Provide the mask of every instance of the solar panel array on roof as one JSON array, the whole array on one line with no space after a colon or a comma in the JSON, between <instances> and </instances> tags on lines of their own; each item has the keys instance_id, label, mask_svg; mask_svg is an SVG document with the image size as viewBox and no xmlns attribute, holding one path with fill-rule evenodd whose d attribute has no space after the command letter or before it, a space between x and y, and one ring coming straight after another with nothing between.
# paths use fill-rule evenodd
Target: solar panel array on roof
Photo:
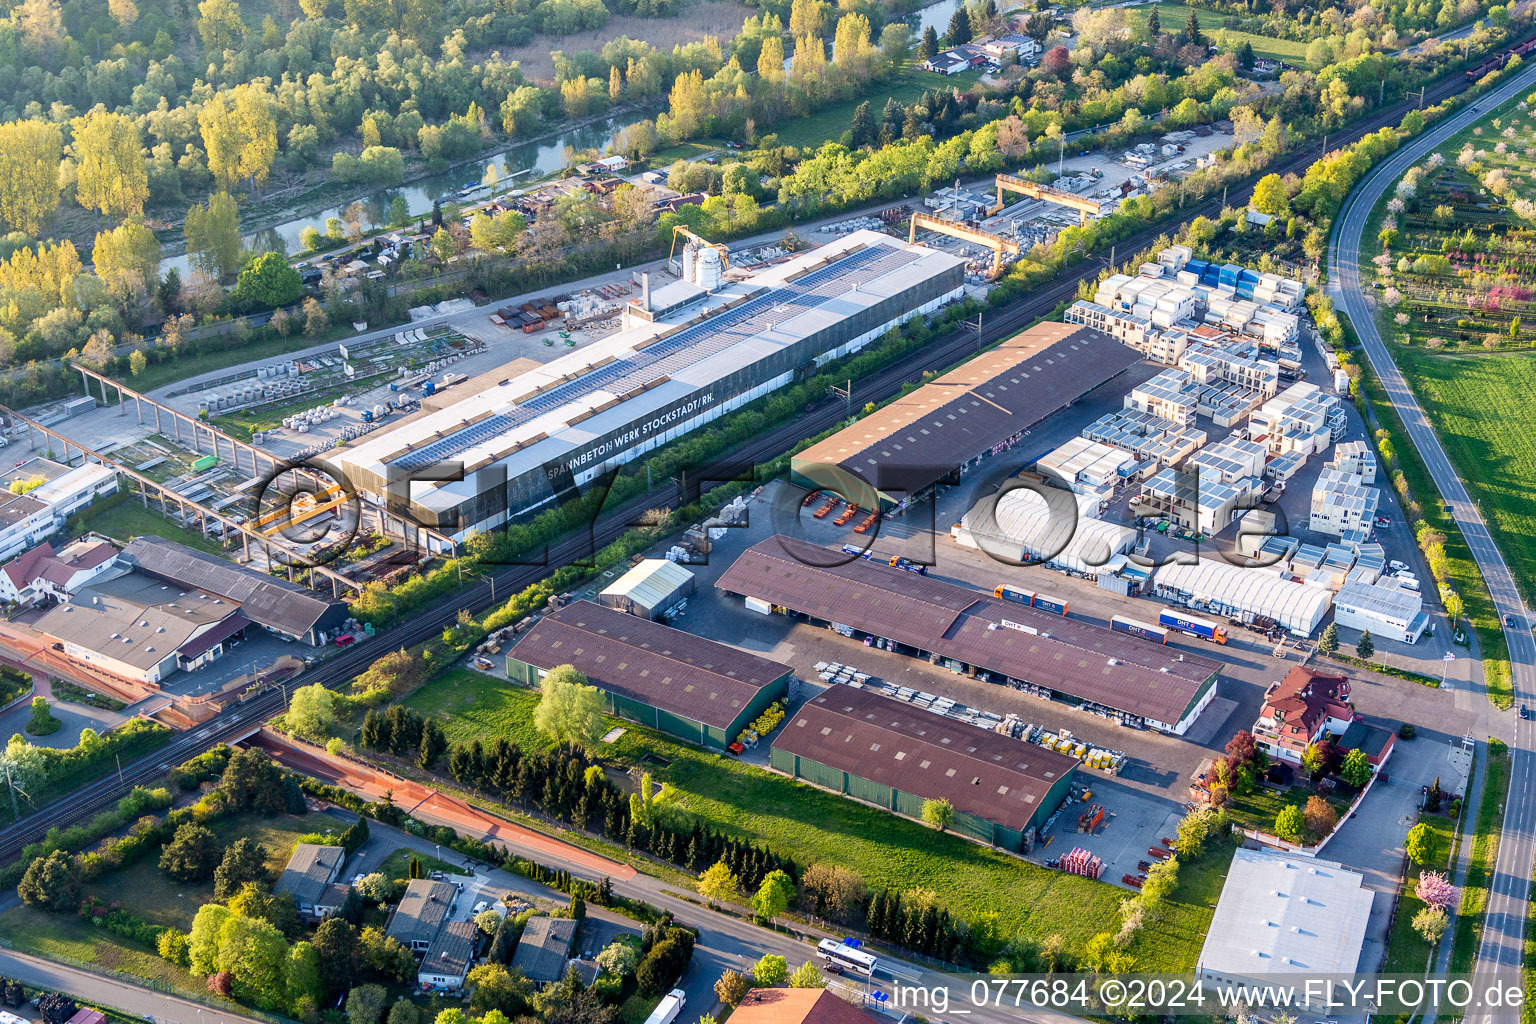
<instances>
[{"instance_id":1,"label":"solar panel array on roof","mask_svg":"<svg viewBox=\"0 0 1536 1024\"><path fill-rule=\"evenodd\" d=\"M797 710L772 744L774 750L788 752L923 799L947 798L956 810L1020 831L1027 829L1054 785L1075 768L1076 760L1046 748L969 725L953 722L872 691L836 683Z\"/></svg>"},{"instance_id":2,"label":"solar panel array on roof","mask_svg":"<svg viewBox=\"0 0 1536 1024\"><path fill-rule=\"evenodd\" d=\"M417 470L447 460L530 421L537 416L603 391L621 395L680 371L702 359L724 351L866 283L922 258L921 251L874 245L843 256L784 285L772 289L640 349L633 354L584 373L521 402L507 412L495 415L397 457L392 464L406 470Z\"/></svg>"},{"instance_id":3,"label":"solar panel array on roof","mask_svg":"<svg viewBox=\"0 0 1536 1024\"><path fill-rule=\"evenodd\" d=\"M725 591L751 597L959 661L978 668L1143 717L1173 728L1220 670L1217 661L1153 644L1094 624L1033 609L929 577L920 577L872 560L850 557L792 538L775 535L751 547L721 575L715 586Z\"/></svg>"}]
</instances>

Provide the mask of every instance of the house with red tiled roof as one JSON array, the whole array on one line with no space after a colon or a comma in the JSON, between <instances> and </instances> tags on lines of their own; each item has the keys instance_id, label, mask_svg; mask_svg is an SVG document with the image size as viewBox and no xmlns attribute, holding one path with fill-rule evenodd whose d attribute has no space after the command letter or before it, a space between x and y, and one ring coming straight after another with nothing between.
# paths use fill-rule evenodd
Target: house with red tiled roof
<instances>
[{"instance_id":1,"label":"house with red tiled roof","mask_svg":"<svg viewBox=\"0 0 1536 1024\"><path fill-rule=\"evenodd\" d=\"M1252 731L1259 747L1272 756L1299 765L1306 747L1323 739L1324 735L1342 736L1357 716L1349 699L1350 683L1347 677L1295 666L1281 679L1269 687Z\"/></svg>"},{"instance_id":2,"label":"house with red tiled roof","mask_svg":"<svg viewBox=\"0 0 1536 1024\"><path fill-rule=\"evenodd\" d=\"M825 989L764 988L751 990L731 1014L732 1024L875 1024L877 1017L847 1002Z\"/></svg>"},{"instance_id":3,"label":"house with red tiled roof","mask_svg":"<svg viewBox=\"0 0 1536 1024\"><path fill-rule=\"evenodd\" d=\"M46 541L24 552L0 567L0 601L34 605L50 600L63 601L78 590L104 577L118 569L118 549L105 542L80 540L57 551Z\"/></svg>"}]
</instances>

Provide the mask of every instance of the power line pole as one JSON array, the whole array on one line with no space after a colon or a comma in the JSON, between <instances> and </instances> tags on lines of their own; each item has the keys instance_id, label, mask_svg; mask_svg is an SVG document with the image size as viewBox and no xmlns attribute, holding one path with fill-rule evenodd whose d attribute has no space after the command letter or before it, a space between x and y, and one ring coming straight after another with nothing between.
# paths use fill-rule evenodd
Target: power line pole
<instances>
[{"instance_id":1,"label":"power line pole","mask_svg":"<svg viewBox=\"0 0 1536 1024\"><path fill-rule=\"evenodd\" d=\"M843 397L845 400L845 418L851 418L851 402L852 384L851 379L847 381L845 388L834 385L828 386L828 392L834 396Z\"/></svg>"}]
</instances>

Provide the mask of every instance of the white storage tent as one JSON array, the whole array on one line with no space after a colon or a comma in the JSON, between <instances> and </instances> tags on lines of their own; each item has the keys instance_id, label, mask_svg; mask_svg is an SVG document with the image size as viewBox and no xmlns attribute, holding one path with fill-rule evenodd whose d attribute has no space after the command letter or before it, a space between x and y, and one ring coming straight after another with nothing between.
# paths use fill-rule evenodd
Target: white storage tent
<instances>
[{"instance_id":1,"label":"white storage tent","mask_svg":"<svg viewBox=\"0 0 1536 1024\"><path fill-rule=\"evenodd\" d=\"M1273 570L1265 568L1244 568L1218 561L1202 560L1190 565L1167 564L1157 569L1153 581L1153 591L1158 596L1179 601L1198 609L1245 621L1262 616L1273 620L1298 637L1310 635L1322 621L1332 603L1332 594L1326 589L1286 580Z\"/></svg>"},{"instance_id":2,"label":"white storage tent","mask_svg":"<svg viewBox=\"0 0 1536 1024\"><path fill-rule=\"evenodd\" d=\"M1009 491L999 498L985 497L965 514L955 540L965 546L977 548L1001 558L1017 561L1044 560L1048 566L1094 575L1114 556L1131 550L1136 540L1135 529L1091 518L1098 510L1098 497L1078 494L1050 487L1043 492L1021 488Z\"/></svg>"}]
</instances>

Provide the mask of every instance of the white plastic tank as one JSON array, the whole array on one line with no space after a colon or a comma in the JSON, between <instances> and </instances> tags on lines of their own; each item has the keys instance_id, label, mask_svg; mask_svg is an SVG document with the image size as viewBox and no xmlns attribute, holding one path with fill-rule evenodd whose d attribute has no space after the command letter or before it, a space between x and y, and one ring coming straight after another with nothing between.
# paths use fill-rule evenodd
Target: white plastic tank
<instances>
[{"instance_id":1,"label":"white plastic tank","mask_svg":"<svg viewBox=\"0 0 1536 1024\"><path fill-rule=\"evenodd\" d=\"M713 292L721 286L723 279L723 268L721 256L718 250L711 248L704 248L699 251L696 266L696 283L707 291Z\"/></svg>"},{"instance_id":2,"label":"white plastic tank","mask_svg":"<svg viewBox=\"0 0 1536 1024\"><path fill-rule=\"evenodd\" d=\"M684 248L682 258L682 281L692 283L696 281L696 264L698 256L697 244L688 241Z\"/></svg>"}]
</instances>

